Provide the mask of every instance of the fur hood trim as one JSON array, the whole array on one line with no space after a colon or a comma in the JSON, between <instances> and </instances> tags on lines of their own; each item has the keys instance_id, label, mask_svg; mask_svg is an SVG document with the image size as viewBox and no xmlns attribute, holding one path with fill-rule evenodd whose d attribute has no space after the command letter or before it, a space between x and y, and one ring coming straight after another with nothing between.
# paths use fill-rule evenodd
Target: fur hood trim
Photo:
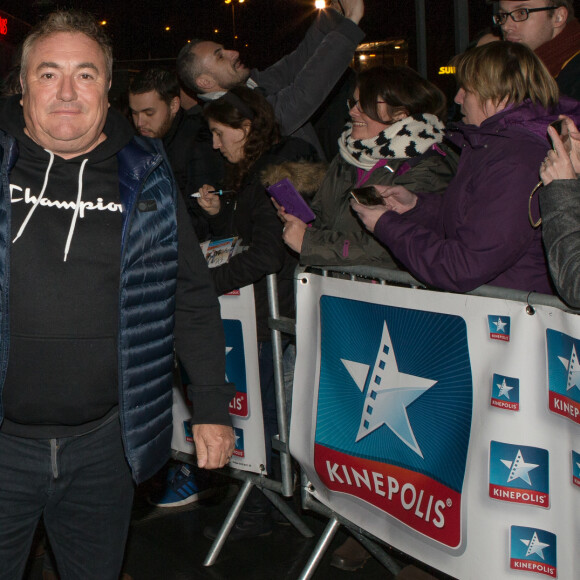
<instances>
[{"instance_id":1,"label":"fur hood trim","mask_svg":"<svg viewBox=\"0 0 580 580\"><path fill-rule=\"evenodd\" d=\"M321 184L327 169L326 164L318 162L300 161L292 162L288 161L280 164L268 166L261 173L261 181L265 188L272 185L285 178L289 179L297 190L304 196L311 197L317 192Z\"/></svg>"}]
</instances>

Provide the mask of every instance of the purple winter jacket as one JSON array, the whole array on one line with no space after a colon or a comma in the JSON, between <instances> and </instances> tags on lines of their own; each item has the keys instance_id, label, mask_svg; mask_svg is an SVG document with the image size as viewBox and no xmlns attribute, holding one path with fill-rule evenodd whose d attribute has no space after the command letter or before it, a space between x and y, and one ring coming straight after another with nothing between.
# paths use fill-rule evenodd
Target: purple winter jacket
<instances>
[{"instance_id":1,"label":"purple winter jacket","mask_svg":"<svg viewBox=\"0 0 580 580\"><path fill-rule=\"evenodd\" d=\"M580 102L563 97L553 112L527 101L518 106L508 108L485 120L480 126L460 124L450 130L447 137L462 149L457 173L442 196L420 195L416 207L402 215L389 210L380 218L373 233L415 277L431 286L450 291L467 292L484 284L549 294L554 294L542 245L541 230L531 228L528 217L528 202L531 191L539 181L539 167L550 146L547 137L547 125L565 113L580 122ZM531 213L536 221L539 217L538 196L534 196Z\"/></svg>"}]
</instances>

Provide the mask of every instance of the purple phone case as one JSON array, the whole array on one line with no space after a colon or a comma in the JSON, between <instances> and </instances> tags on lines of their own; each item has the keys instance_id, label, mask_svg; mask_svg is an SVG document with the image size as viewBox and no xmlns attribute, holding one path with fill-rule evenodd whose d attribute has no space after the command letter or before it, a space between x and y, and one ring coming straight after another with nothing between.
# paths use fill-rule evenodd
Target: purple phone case
<instances>
[{"instance_id":1,"label":"purple phone case","mask_svg":"<svg viewBox=\"0 0 580 580\"><path fill-rule=\"evenodd\" d=\"M316 216L288 178L285 178L280 181L268 187L267 190L279 205L283 206L286 212L297 217L307 224L315 220Z\"/></svg>"}]
</instances>

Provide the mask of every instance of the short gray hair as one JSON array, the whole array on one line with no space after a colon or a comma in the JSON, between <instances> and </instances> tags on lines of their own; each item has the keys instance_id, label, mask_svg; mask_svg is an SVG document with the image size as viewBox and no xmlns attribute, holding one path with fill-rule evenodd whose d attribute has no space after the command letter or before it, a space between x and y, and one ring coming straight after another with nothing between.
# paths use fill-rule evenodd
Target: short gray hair
<instances>
[{"instance_id":1,"label":"short gray hair","mask_svg":"<svg viewBox=\"0 0 580 580\"><path fill-rule=\"evenodd\" d=\"M21 69L21 76L24 92L29 56L32 49L36 42L57 33L83 34L96 42L102 50L105 60L107 82L112 80L113 54L111 41L93 16L85 12L73 10L60 10L50 14L33 28L24 41L22 46Z\"/></svg>"}]
</instances>

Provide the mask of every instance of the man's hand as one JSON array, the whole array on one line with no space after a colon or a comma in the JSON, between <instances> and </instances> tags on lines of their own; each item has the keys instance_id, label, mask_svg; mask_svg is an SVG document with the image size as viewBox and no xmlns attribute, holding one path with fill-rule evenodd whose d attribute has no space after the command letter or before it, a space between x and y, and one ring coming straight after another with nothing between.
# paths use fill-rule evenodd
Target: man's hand
<instances>
[{"instance_id":1,"label":"man's hand","mask_svg":"<svg viewBox=\"0 0 580 580\"><path fill-rule=\"evenodd\" d=\"M358 24L362 18L364 14L364 0L340 0L340 4L342 5L344 16L352 21L356 24Z\"/></svg>"},{"instance_id":2,"label":"man's hand","mask_svg":"<svg viewBox=\"0 0 580 580\"><path fill-rule=\"evenodd\" d=\"M224 467L229 462L235 446L235 438L233 428L224 425L206 424L193 425L193 434L196 451L198 468L213 469Z\"/></svg>"},{"instance_id":3,"label":"man's hand","mask_svg":"<svg viewBox=\"0 0 580 580\"><path fill-rule=\"evenodd\" d=\"M329 7L329 8L333 9L339 13L339 14L344 15L344 10L343 10L341 2L338 1L340 0L330 0Z\"/></svg>"}]
</instances>

